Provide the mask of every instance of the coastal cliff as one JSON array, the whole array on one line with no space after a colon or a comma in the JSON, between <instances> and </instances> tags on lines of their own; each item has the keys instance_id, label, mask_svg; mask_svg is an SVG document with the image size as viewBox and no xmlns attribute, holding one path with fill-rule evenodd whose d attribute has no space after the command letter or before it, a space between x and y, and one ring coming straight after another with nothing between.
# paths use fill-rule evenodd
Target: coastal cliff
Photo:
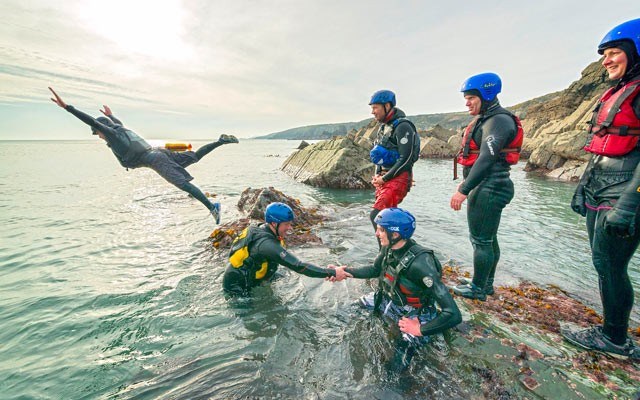
<instances>
[{"instance_id":1,"label":"coastal cliff","mask_svg":"<svg viewBox=\"0 0 640 400\"><path fill-rule=\"evenodd\" d=\"M528 159L524 170L538 173L552 178L569 181L578 181L590 156L582 148L588 139L587 126L599 97L611 84L602 65L597 60L582 70L580 79L570 84L567 89L535 98L508 108L522 119L525 136L522 151L523 159ZM371 188L369 180L374 170L368 159L368 153L376 138L377 124L373 119L361 127L352 130L345 136L337 136L294 153L286 160L281 169L298 181L320 187L355 189ZM420 158L453 158L459 148L461 139L460 130L471 120L467 113L449 113L408 117L416 126L421 139Z\"/></svg>"},{"instance_id":2,"label":"coastal cliff","mask_svg":"<svg viewBox=\"0 0 640 400\"><path fill-rule=\"evenodd\" d=\"M523 146L523 152L529 155L525 170L530 171L537 171L553 178L570 181L577 181L584 169L585 164L590 155L582 149L587 140L587 124L590 120L593 109L599 97L611 84L608 80L604 69L599 62L594 62L582 71L581 78L573 83L566 89L551 95L547 95L545 101L534 100L516 105L511 109L522 117L523 125L525 132L525 140Z\"/></svg>"}]
</instances>

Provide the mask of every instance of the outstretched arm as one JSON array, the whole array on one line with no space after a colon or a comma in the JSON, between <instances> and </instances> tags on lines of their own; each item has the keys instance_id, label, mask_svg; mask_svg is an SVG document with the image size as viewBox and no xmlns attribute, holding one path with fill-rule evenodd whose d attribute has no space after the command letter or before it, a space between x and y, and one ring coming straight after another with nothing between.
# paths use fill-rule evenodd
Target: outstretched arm
<instances>
[{"instance_id":1,"label":"outstretched arm","mask_svg":"<svg viewBox=\"0 0 640 400\"><path fill-rule=\"evenodd\" d=\"M115 123L119 125L124 126L122 122L117 118L114 116L111 110L107 105L103 105L103 109L99 110L100 112L110 119Z\"/></svg>"},{"instance_id":2,"label":"outstretched arm","mask_svg":"<svg viewBox=\"0 0 640 400\"><path fill-rule=\"evenodd\" d=\"M267 241L260 245L258 251L269 259L273 260L286 267L298 273L315 278L322 278L335 276L337 272L333 269L319 267L312 264L306 263L300 260L277 243Z\"/></svg>"},{"instance_id":3,"label":"outstretched arm","mask_svg":"<svg viewBox=\"0 0 640 400\"><path fill-rule=\"evenodd\" d=\"M86 114L79 110L76 110L73 106L66 104L56 92L50 87L49 89L55 97L50 99L60 107L71 113L79 119L86 124L108 136L118 134L112 128L105 125L97 121L92 117Z\"/></svg>"},{"instance_id":4,"label":"outstretched arm","mask_svg":"<svg viewBox=\"0 0 640 400\"><path fill-rule=\"evenodd\" d=\"M50 87L47 88L52 92L52 93L54 96L55 97L50 99L60 107L64 109L66 109L67 105L66 104L56 92Z\"/></svg>"},{"instance_id":5,"label":"outstretched arm","mask_svg":"<svg viewBox=\"0 0 640 400\"><path fill-rule=\"evenodd\" d=\"M373 265L362 267L357 268L349 267L345 268L345 272L351 274L353 278L360 279L368 279L377 277L380 275L382 268L382 264L384 257L384 253L382 250L378 255L374 261Z\"/></svg>"}]
</instances>

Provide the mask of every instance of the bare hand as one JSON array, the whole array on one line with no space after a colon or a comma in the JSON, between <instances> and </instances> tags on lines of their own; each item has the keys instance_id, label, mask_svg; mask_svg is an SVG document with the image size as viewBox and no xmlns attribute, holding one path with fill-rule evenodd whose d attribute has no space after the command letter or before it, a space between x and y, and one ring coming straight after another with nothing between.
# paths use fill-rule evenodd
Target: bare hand
<instances>
[{"instance_id":1,"label":"bare hand","mask_svg":"<svg viewBox=\"0 0 640 400\"><path fill-rule=\"evenodd\" d=\"M101 109L100 112L106 116L108 117L112 115L113 115L111 110L110 109L107 105L103 105L104 110Z\"/></svg>"},{"instance_id":2,"label":"bare hand","mask_svg":"<svg viewBox=\"0 0 640 400\"><path fill-rule=\"evenodd\" d=\"M398 323L400 330L404 333L410 334L414 336L422 336L420 329L420 321L415 317L411 318L403 317Z\"/></svg>"},{"instance_id":3,"label":"bare hand","mask_svg":"<svg viewBox=\"0 0 640 400\"><path fill-rule=\"evenodd\" d=\"M353 276L349 273L345 271L346 265L345 266L341 266L336 268L335 270L336 272L335 281L341 281L348 278L352 278Z\"/></svg>"},{"instance_id":4,"label":"bare hand","mask_svg":"<svg viewBox=\"0 0 640 400\"><path fill-rule=\"evenodd\" d=\"M460 211L463 202L467 199L467 195L465 195L457 191L456 191L451 198L450 203L451 208L456 211Z\"/></svg>"},{"instance_id":5,"label":"bare hand","mask_svg":"<svg viewBox=\"0 0 640 400\"><path fill-rule=\"evenodd\" d=\"M375 187L379 187L381 186L385 183L381 175L375 175L374 177L373 175L371 182Z\"/></svg>"},{"instance_id":6,"label":"bare hand","mask_svg":"<svg viewBox=\"0 0 640 400\"><path fill-rule=\"evenodd\" d=\"M327 268L336 270L336 275L334 276L327 277L324 279L333 282L338 282L343 280L347 278L352 278L353 276L349 273L345 271L346 265L344 266L328 265Z\"/></svg>"},{"instance_id":7,"label":"bare hand","mask_svg":"<svg viewBox=\"0 0 640 400\"><path fill-rule=\"evenodd\" d=\"M51 98L52 101L62 108L66 108L66 104L57 94L51 87L49 87L47 88L51 91L55 98Z\"/></svg>"}]
</instances>

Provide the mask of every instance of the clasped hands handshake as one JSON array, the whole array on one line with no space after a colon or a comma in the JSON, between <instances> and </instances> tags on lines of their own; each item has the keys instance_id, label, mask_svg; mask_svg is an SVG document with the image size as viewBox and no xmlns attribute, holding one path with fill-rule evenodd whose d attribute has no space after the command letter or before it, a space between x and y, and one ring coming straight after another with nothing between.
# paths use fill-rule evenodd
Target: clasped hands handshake
<instances>
[{"instance_id":1,"label":"clasped hands handshake","mask_svg":"<svg viewBox=\"0 0 640 400\"><path fill-rule=\"evenodd\" d=\"M328 265L327 268L336 270L335 271L336 275L334 276L329 277L325 278L325 280L333 282L338 282L348 278L352 278L353 276L349 273L345 271L346 265L340 266L332 265Z\"/></svg>"}]
</instances>

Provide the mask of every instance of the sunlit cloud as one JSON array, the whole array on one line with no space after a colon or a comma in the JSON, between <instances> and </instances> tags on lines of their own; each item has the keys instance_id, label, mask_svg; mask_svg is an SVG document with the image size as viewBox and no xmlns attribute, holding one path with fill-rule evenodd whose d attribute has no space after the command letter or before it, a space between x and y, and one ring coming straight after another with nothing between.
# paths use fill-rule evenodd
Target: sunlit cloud
<instances>
[{"instance_id":1,"label":"sunlit cloud","mask_svg":"<svg viewBox=\"0 0 640 400\"><path fill-rule=\"evenodd\" d=\"M479 70L493 70L501 74L505 83L501 99L506 106L567 87L587 64L597 59L593 45L608 27L633 13L631 3L615 0L604 10L579 0L563 2L541 0L533 5L494 0L480 4L458 1L443 3L415 1L392 3L383 0L302 2L293 0L279 0L271 2L206 0L168 1L125 0L69 0L61 3L43 0L3 0L0 9L0 124L13 118L12 126L34 135L50 122L39 117L21 120L30 106L40 114L43 107L52 107L46 86L54 86L69 103L92 112L105 103L132 116L140 127L152 126L154 131L182 129L187 124L194 136L210 137L212 131L232 132L242 136L264 134L303 125L362 120L369 116L368 98L373 91L384 87L396 91L400 107L410 114L458 111L463 108L458 88L464 78ZM77 133L66 128L64 134L84 137L86 129L79 125ZM52 109L53 118L64 119L70 117ZM9 108L25 110L21 113L9 112ZM0 137L8 135L0 125Z\"/></svg>"}]
</instances>

